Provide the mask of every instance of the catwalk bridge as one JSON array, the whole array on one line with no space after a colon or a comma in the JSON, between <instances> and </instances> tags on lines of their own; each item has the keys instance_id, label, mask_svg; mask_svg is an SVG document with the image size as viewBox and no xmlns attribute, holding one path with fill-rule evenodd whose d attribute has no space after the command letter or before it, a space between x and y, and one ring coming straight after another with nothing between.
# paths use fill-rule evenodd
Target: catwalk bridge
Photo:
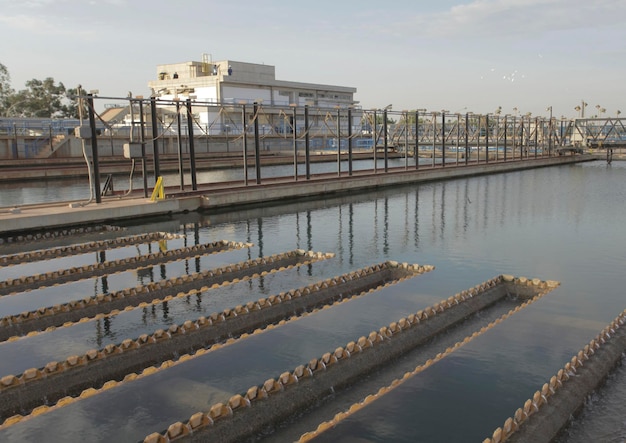
<instances>
[{"instance_id":1,"label":"catwalk bridge","mask_svg":"<svg viewBox=\"0 0 626 443\"><path fill-rule=\"evenodd\" d=\"M89 161L81 167L90 175L93 198L98 204L105 193L113 193L112 175L133 172L137 164L141 166L144 196L148 196L165 168L178 174L177 194L200 192L197 169L223 167L241 170L241 186L266 184L263 167L279 163L293 165L292 181L310 181L315 174L311 165L316 161L336 161L336 178L353 177L356 173L354 161L370 158L372 175L391 172L390 159L404 158L404 170L508 163L581 153L588 147L621 146L626 135L622 119L584 119L568 120L542 116L433 112L424 110L396 111L389 109L367 110L355 108L323 108L269 105L255 102L211 103L191 101L86 96L80 97L88 111L86 120L61 123L29 122L36 126L24 126L27 122L3 120L0 124L0 156L6 173L24 165L22 160L29 159L28 168L43 167L47 178L58 165L85 156ZM127 103L117 120L107 120L95 111L97 100L115 100ZM119 165L103 173L100 167L116 161ZM233 187L233 183L222 183L227 187Z\"/></svg>"}]
</instances>

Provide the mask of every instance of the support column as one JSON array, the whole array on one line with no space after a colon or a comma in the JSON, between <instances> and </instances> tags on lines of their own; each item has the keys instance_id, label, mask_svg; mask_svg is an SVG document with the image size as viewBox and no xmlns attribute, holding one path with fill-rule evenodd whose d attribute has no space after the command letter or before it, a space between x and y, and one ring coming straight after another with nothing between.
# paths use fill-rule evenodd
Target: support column
<instances>
[{"instance_id":1,"label":"support column","mask_svg":"<svg viewBox=\"0 0 626 443\"><path fill-rule=\"evenodd\" d=\"M91 143L93 167L93 190L95 197L97 203L101 203L101 199L99 163L97 141L97 134L96 130L94 106L93 99L93 95L91 93L87 94L88 110L88 115L91 133Z\"/></svg>"},{"instance_id":2,"label":"support column","mask_svg":"<svg viewBox=\"0 0 626 443\"><path fill-rule=\"evenodd\" d=\"M258 121L258 105L255 101L253 106L254 114L254 128L255 150L255 162L256 180L256 184L260 184L261 182L260 152L259 128Z\"/></svg>"},{"instance_id":3,"label":"support column","mask_svg":"<svg viewBox=\"0 0 626 443\"><path fill-rule=\"evenodd\" d=\"M140 128L139 135L141 147L142 174L144 198L148 198L147 174L146 165L146 160L145 137L145 122L144 117L143 98L139 102ZM131 104L132 107L132 101Z\"/></svg>"},{"instance_id":4,"label":"support column","mask_svg":"<svg viewBox=\"0 0 626 443\"><path fill-rule=\"evenodd\" d=\"M308 105L305 105L304 113L305 125L305 163L306 179L310 181L310 148L309 125L309 118Z\"/></svg>"},{"instance_id":5,"label":"support column","mask_svg":"<svg viewBox=\"0 0 626 443\"><path fill-rule=\"evenodd\" d=\"M243 158L244 180L244 185L247 186L248 184L248 158L247 153L248 155L247 132L247 117L246 108L245 104L242 104L242 115L243 137Z\"/></svg>"},{"instance_id":6,"label":"support column","mask_svg":"<svg viewBox=\"0 0 626 443\"><path fill-rule=\"evenodd\" d=\"M190 165L190 169L192 185L192 190L197 190L197 180L196 167L195 150L193 128L194 120L193 122L192 106L191 101L189 98L186 100L187 122L189 143Z\"/></svg>"},{"instance_id":7,"label":"support column","mask_svg":"<svg viewBox=\"0 0 626 443\"><path fill-rule=\"evenodd\" d=\"M152 135L153 156L153 160L154 178L155 184L160 174L160 162L158 148L158 139L159 135L158 132L157 113L156 100L153 96L150 100L151 115Z\"/></svg>"},{"instance_id":8,"label":"support column","mask_svg":"<svg viewBox=\"0 0 626 443\"><path fill-rule=\"evenodd\" d=\"M348 172L351 177L353 171L353 167L352 162L353 161L352 157L353 151L352 153L353 148L352 143L352 115L351 108L348 108L348 112L347 116L348 120Z\"/></svg>"},{"instance_id":9,"label":"support column","mask_svg":"<svg viewBox=\"0 0 626 443\"><path fill-rule=\"evenodd\" d=\"M184 190L185 185L184 180L184 167L183 163L182 140L181 127L180 106L180 102L176 99L176 108L177 130L177 142L178 162L179 176L180 186L180 190Z\"/></svg>"},{"instance_id":10,"label":"support column","mask_svg":"<svg viewBox=\"0 0 626 443\"><path fill-rule=\"evenodd\" d=\"M387 114L387 110L386 108L383 112L383 128L384 134L383 132L384 138L384 172L388 172L388 135Z\"/></svg>"}]
</instances>

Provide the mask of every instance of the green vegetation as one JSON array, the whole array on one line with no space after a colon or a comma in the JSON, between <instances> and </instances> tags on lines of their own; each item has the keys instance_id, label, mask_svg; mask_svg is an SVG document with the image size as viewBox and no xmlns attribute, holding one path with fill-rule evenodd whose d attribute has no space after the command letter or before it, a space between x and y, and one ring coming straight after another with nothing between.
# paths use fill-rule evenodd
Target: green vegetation
<instances>
[{"instance_id":1,"label":"green vegetation","mask_svg":"<svg viewBox=\"0 0 626 443\"><path fill-rule=\"evenodd\" d=\"M48 77L43 80L33 79L25 83L26 89L16 91L12 88L10 75L6 66L0 62L0 117L7 117L71 118L78 118L78 106L76 97L77 89L67 89L60 81L57 85L52 77Z\"/></svg>"}]
</instances>

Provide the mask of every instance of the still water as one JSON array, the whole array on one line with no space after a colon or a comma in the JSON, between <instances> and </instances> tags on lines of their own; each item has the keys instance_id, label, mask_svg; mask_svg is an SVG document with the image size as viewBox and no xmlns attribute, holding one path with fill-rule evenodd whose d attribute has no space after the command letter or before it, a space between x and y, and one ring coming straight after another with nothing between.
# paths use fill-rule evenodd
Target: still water
<instances>
[{"instance_id":1,"label":"still water","mask_svg":"<svg viewBox=\"0 0 626 443\"><path fill-rule=\"evenodd\" d=\"M435 265L435 270L389 289L315 314L205 356L137 382L133 382L0 431L1 441L82 439L136 441L221 400L292 368L399 318L502 273L562 282L557 289L492 329L338 426L326 441L353 441L360 438L370 441L483 441L626 306L623 272L626 255L626 233L622 220L626 219L626 163L595 162L402 187L341 198L212 215L191 214L176 219L180 232L200 243L223 240L252 242L244 252L248 257L260 257L299 248L334 253L333 259L241 284L194 301L173 303L173 313L156 312L158 319L146 320L146 315L127 313L114 318L108 332L118 341L144 332L151 322L156 330L172 314L176 323L202 315L205 310L254 299L387 260ZM603 434L610 442L626 436L626 402L622 398L602 406ZM101 325L82 326L64 332L81 339L80 349L107 341ZM156 220L142 229L153 231L159 224ZM59 347L66 339L50 337ZM112 405L127 405L119 414ZM122 285L132 285L121 273ZM217 305L207 300L221 298Z\"/></svg>"},{"instance_id":2,"label":"still water","mask_svg":"<svg viewBox=\"0 0 626 443\"><path fill-rule=\"evenodd\" d=\"M57 180L44 180L10 183L0 183L0 208L18 206L26 204L48 203L62 201L89 200L91 187L88 178L73 178ZM215 183L235 181L243 182L246 174L242 168L204 171L197 171L197 183ZM113 179L113 187L116 191L143 190L143 179L141 175L141 171L138 167L132 176L115 175ZM341 170L344 175L348 173L349 165L347 161L342 161L339 166L334 162L310 163L310 174L332 173ZM294 166L290 165L263 166L260 174L262 179L275 177L294 176ZM415 163L413 158L389 159L387 163L388 167L414 167ZM163 176L165 186L179 187L181 182L179 173L168 173ZM365 170L374 168L374 160L359 160L351 163L353 171ZM183 173L183 183L187 190L191 190L191 177L189 173ZM149 196L155 182L154 177L149 174L146 178ZM306 174L306 169L304 164L299 163L297 173L303 180ZM248 179L253 182L256 178L255 167L249 167L247 174ZM433 165L433 160L424 158L419 158L420 165ZM383 171L385 165L384 160L379 158L375 166ZM452 164L457 159L449 159L447 163ZM101 178L101 186L104 186L104 178ZM441 159L435 159L435 163L439 163Z\"/></svg>"}]
</instances>

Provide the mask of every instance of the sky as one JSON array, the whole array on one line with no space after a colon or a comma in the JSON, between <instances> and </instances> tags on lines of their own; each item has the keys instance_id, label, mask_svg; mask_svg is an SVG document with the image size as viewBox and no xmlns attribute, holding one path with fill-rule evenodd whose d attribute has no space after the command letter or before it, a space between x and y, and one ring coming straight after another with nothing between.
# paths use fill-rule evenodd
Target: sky
<instances>
[{"instance_id":1,"label":"sky","mask_svg":"<svg viewBox=\"0 0 626 443\"><path fill-rule=\"evenodd\" d=\"M157 65L201 60L205 53L214 61L227 60L274 65L278 80L357 87L355 98L364 109L381 108L391 104L396 111L423 108L433 111L492 113L500 106L503 114L549 115L550 106L554 116L577 117L576 106L587 103L586 117L599 113L598 107L606 109L604 116L615 116L618 110L626 111L626 1L622 0L333 0L298 1L268 0L181 0L166 2L153 0L0 0L0 63L7 67L14 90L25 89L25 81L50 77L70 88L81 84L85 90L97 89L100 96L125 98L128 94L149 96L148 81L157 79Z\"/></svg>"}]
</instances>

